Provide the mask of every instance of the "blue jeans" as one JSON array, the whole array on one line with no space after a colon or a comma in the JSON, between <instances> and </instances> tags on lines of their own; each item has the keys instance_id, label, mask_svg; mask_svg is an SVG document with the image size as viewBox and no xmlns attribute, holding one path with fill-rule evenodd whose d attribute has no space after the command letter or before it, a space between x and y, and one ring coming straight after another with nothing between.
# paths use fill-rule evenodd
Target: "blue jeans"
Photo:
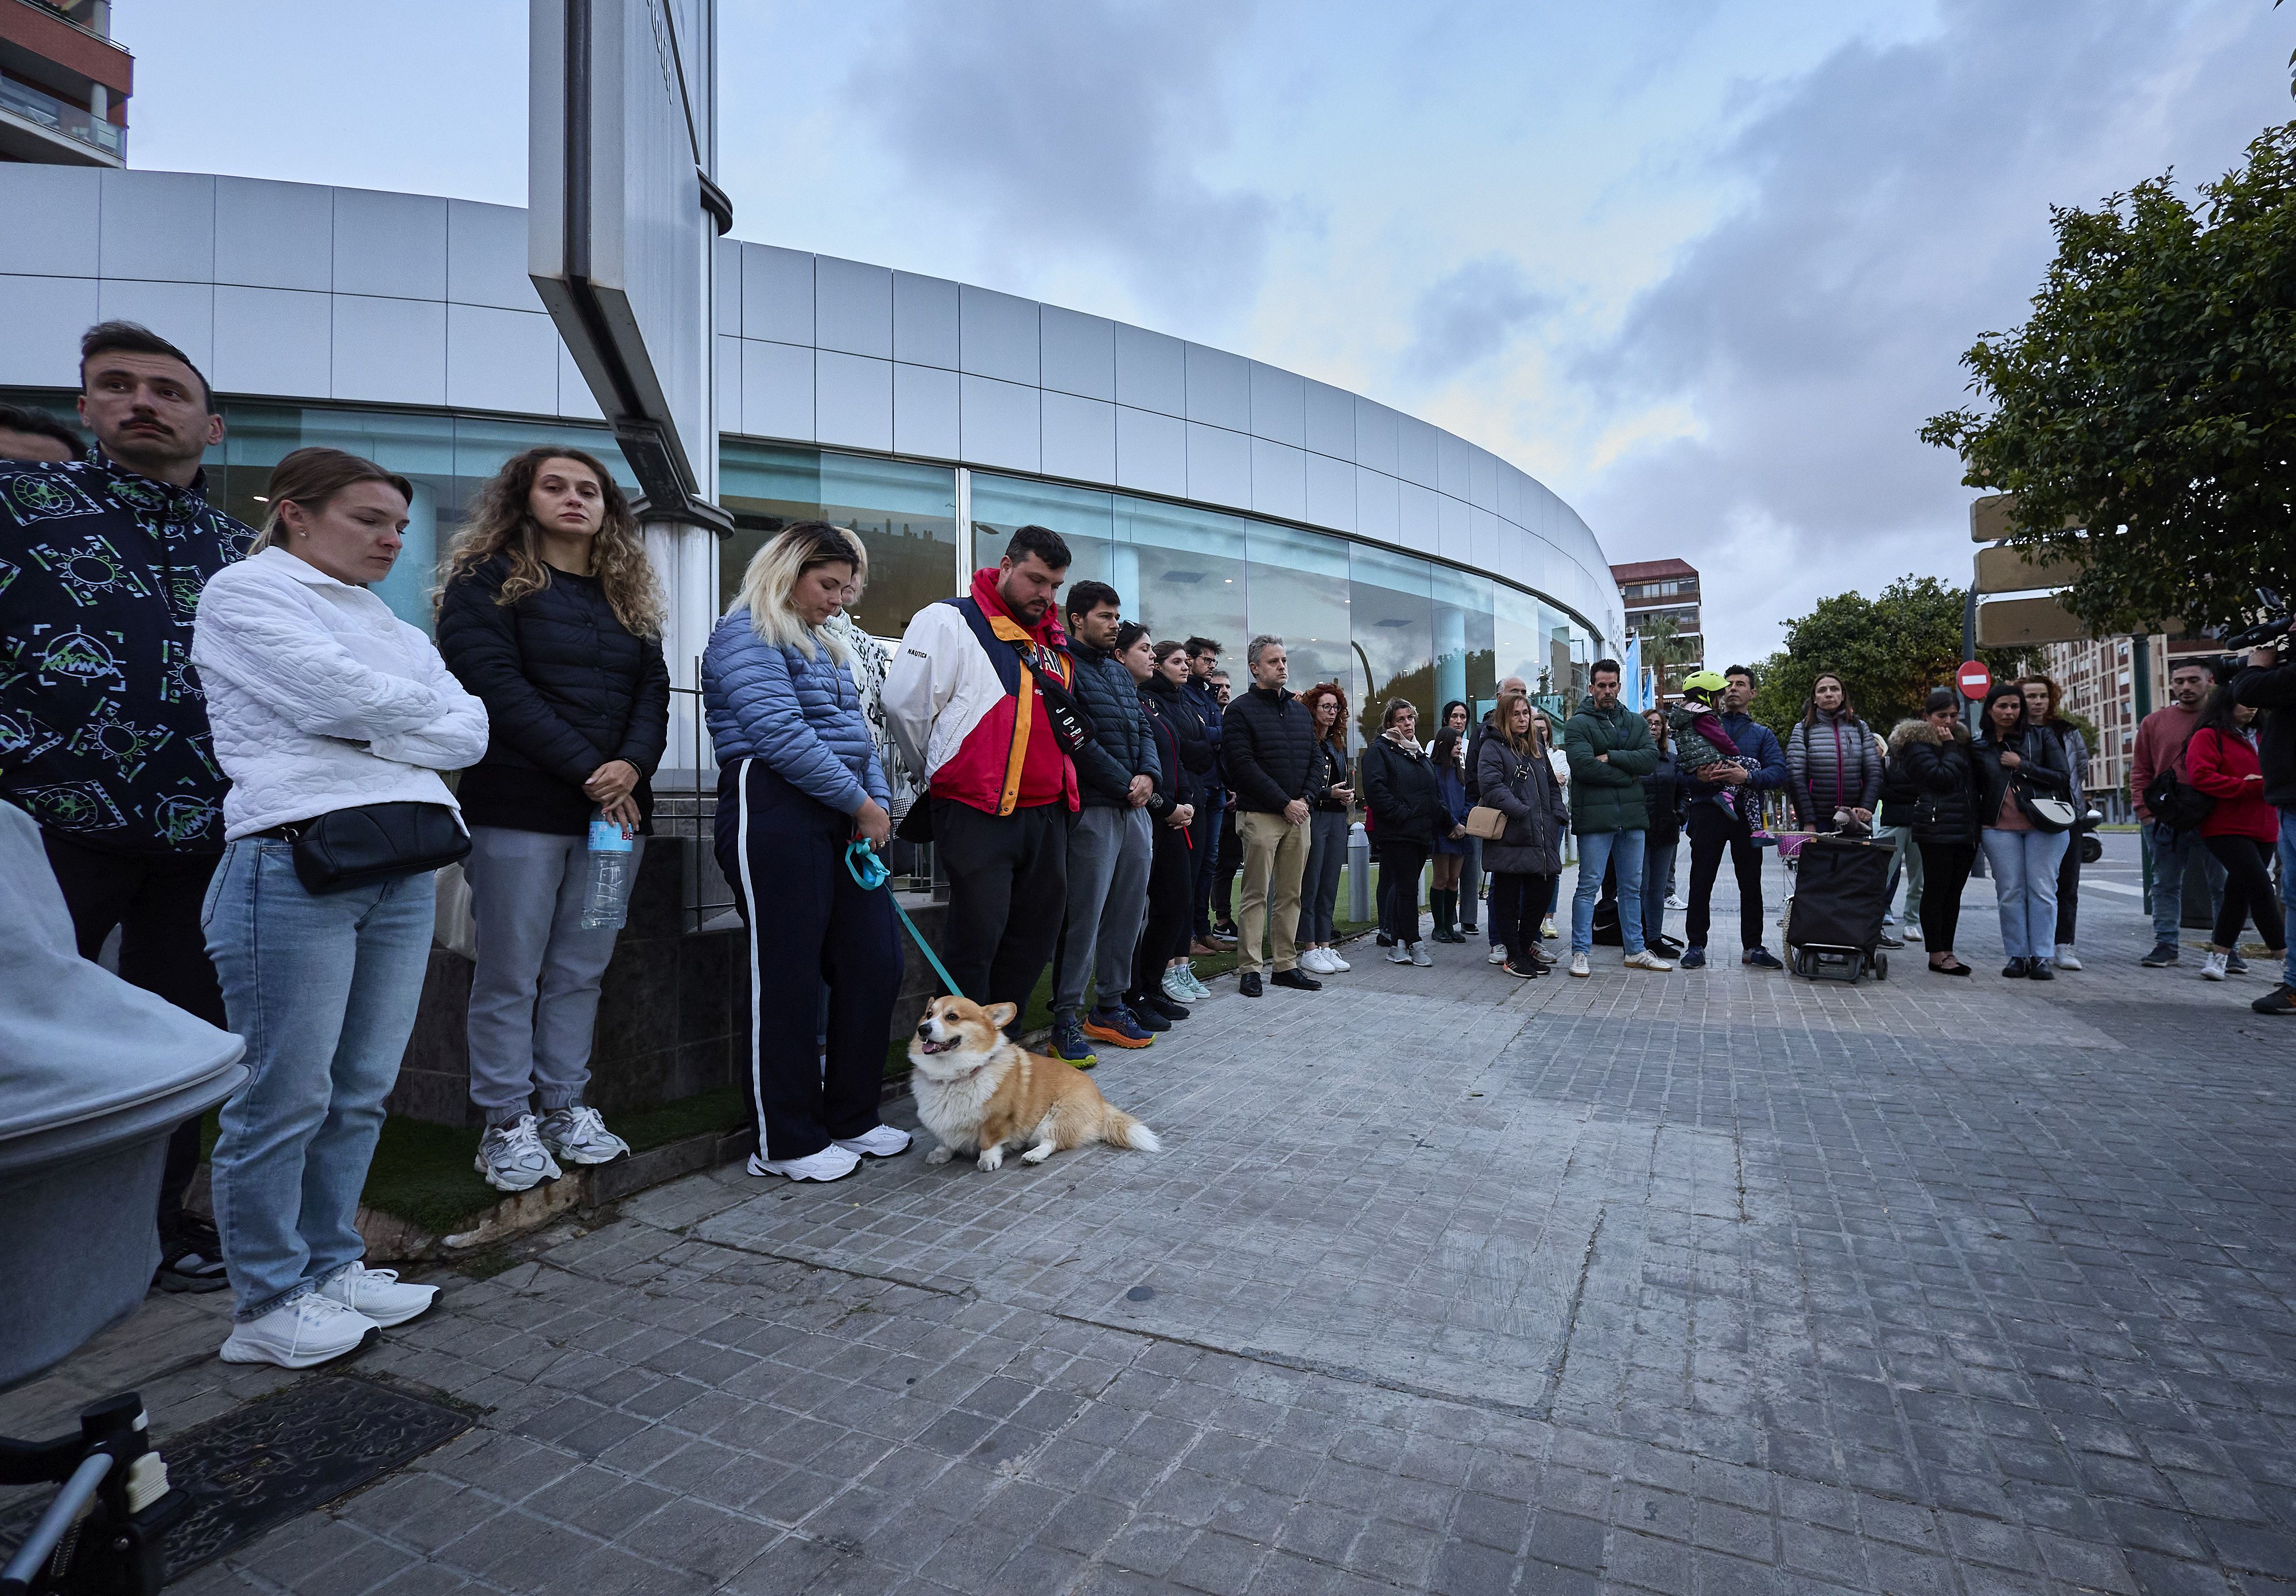
<instances>
[{"instance_id":1,"label":"blue jeans","mask_svg":"<svg viewBox=\"0 0 2296 1596\"><path fill-rule=\"evenodd\" d=\"M2279 885L2283 899L2288 951L2284 962L2283 984L2296 989L2296 809L2284 807L2279 810L2280 831L2277 847Z\"/></svg>"},{"instance_id":2,"label":"blue jeans","mask_svg":"<svg viewBox=\"0 0 2296 1596\"><path fill-rule=\"evenodd\" d=\"M1617 898L1624 951L1628 956L1644 950L1641 903L1645 834L1641 829L1619 831L1586 833L1578 837L1579 856L1571 922L1571 952L1576 955L1591 950L1593 915L1607 865L1615 864Z\"/></svg>"},{"instance_id":3,"label":"blue jeans","mask_svg":"<svg viewBox=\"0 0 2296 1596\"><path fill-rule=\"evenodd\" d=\"M1643 934L1647 943L1664 936L1665 903L1672 884L1672 864L1679 841L1677 833L1660 833L1654 844L1646 831L1641 901Z\"/></svg>"},{"instance_id":4,"label":"blue jeans","mask_svg":"<svg viewBox=\"0 0 2296 1596\"><path fill-rule=\"evenodd\" d=\"M201 920L232 1030L244 1038L250 1080L223 1105L211 1166L213 1204L239 1321L251 1320L324 1283L365 1256L355 1213L422 989L435 921L435 874L429 872L320 896L307 892L294 875L289 842L251 837L229 843L208 890Z\"/></svg>"},{"instance_id":5,"label":"blue jeans","mask_svg":"<svg viewBox=\"0 0 2296 1596\"><path fill-rule=\"evenodd\" d=\"M2059 865L2071 838L2069 832L2023 831L1988 827L1980 833L1983 848L1994 876L2001 933L2008 958L2052 957L2056 923L2056 880Z\"/></svg>"},{"instance_id":6,"label":"blue jeans","mask_svg":"<svg viewBox=\"0 0 2296 1596\"><path fill-rule=\"evenodd\" d=\"M2210 896L2209 913L2211 922L2220 904L2226 878L2223 865L2208 850L2197 830L2180 833L2158 823L2148 823L2145 835L2151 845L2153 862L2153 923L2155 941L2175 946L2181 943L2182 901L2187 863L2196 854L2201 857Z\"/></svg>"}]
</instances>

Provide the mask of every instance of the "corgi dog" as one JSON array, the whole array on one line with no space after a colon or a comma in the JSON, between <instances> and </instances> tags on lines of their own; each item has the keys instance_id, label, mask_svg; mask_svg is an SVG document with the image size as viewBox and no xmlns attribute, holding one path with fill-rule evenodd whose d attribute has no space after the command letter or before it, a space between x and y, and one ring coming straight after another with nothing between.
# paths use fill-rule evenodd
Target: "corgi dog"
<instances>
[{"instance_id":1,"label":"corgi dog","mask_svg":"<svg viewBox=\"0 0 2296 1596\"><path fill-rule=\"evenodd\" d=\"M997 1170L1007 1145L1023 1147L1022 1162L1039 1165L1054 1152L1095 1141L1146 1151L1161 1150L1159 1138L1142 1122L1108 1104L1089 1078L1065 1062L1025 1052L1003 1034L1017 1012L1008 1002L982 1007L959 995L932 999L909 1044L913 1091L922 1122L939 1141L923 1160L930 1165L946 1164L955 1152L973 1152L979 1169Z\"/></svg>"}]
</instances>

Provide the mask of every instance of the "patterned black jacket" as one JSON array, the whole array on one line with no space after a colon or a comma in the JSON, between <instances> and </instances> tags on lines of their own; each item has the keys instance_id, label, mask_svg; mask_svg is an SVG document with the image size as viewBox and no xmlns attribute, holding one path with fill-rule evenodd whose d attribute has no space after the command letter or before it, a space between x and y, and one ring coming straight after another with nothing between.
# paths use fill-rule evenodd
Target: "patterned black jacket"
<instances>
[{"instance_id":1,"label":"patterned black jacket","mask_svg":"<svg viewBox=\"0 0 2296 1596\"><path fill-rule=\"evenodd\" d=\"M199 594L209 576L246 554L251 530L206 502L204 472L184 489L138 476L99 455L86 463L0 462L0 794L50 829L93 847L124 852L215 853L222 847L221 801L228 782L213 757L205 700L189 659Z\"/></svg>"}]
</instances>

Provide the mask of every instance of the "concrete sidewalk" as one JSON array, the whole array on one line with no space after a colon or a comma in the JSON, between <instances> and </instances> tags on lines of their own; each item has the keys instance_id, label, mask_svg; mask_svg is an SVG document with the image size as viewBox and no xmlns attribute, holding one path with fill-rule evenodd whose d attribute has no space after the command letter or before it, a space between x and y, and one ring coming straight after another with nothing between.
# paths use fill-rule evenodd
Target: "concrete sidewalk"
<instances>
[{"instance_id":1,"label":"concrete sidewalk","mask_svg":"<svg viewBox=\"0 0 2296 1596\"><path fill-rule=\"evenodd\" d=\"M723 1170L643 1194L595 1230L554 1232L520 1265L485 1281L447 1277L441 1306L352 1365L488 1410L461 1440L193 1576L184 1591L1216 1592L2296 1590L2295 1030L2246 1011L2265 974L2226 986L2135 965L2151 938L2131 900L2100 891L2085 903L2084 972L2043 986L2000 981L1989 882L1969 887L1961 944L1974 979L1929 977L1909 945L1885 982L1844 986L1719 963L1700 973L1636 974L1598 949L1593 978L1520 982L1449 946L1428 971L1379 963L1366 943L1322 994L1221 994L1149 1052L1111 1059L1095 1078L1166 1139L1161 1156L1092 1149L990 1174L906 1157L833 1185L790 1187ZM56 1428L84 1396L139 1383L163 1435L296 1377L217 1363L219 1302L161 1300L45 1379L0 1398L0 1432Z\"/></svg>"}]
</instances>

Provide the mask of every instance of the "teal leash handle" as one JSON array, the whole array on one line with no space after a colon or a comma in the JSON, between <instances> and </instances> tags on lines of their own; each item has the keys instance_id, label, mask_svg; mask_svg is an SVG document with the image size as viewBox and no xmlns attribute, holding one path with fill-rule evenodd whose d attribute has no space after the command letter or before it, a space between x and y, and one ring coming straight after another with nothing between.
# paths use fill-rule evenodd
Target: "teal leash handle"
<instances>
[{"instance_id":1,"label":"teal leash handle","mask_svg":"<svg viewBox=\"0 0 2296 1596\"><path fill-rule=\"evenodd\" d=\"M857 886L869 892L886 886L891 872L865 839L854 839L848 846L845 855L846 869ZM894 911L950 995L961 995L961 991L899 901L889 892Z\"/></svg>"}]
</instances>

